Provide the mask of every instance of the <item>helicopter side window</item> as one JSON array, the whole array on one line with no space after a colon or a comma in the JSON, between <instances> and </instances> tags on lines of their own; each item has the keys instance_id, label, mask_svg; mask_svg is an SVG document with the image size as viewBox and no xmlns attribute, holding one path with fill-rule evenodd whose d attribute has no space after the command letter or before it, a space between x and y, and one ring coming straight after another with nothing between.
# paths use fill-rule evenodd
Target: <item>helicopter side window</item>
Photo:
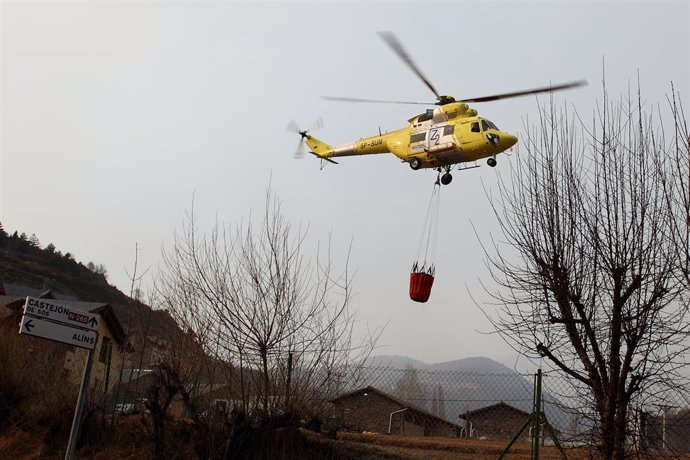
<instances>
[{"instance_id":1,"label":"helicopter side window","mask_svg":"<svg viewBox=\"0 0 690 460\"><path fill-rule=\"evenodd\" d=\"M419 141L424 141L426 137L426 132L421 132L423 133L414 134L410 136L410 143L421 142Z\"/></svg>"},{"instance_id":2,"label":"helicopter side window","mask_svg":"<svg viewBox=\"0 0 690 460\"><path fill-rule=\"evenodd\" d=\"M480 131L480 129L479 122L472 122L471 127L471 132L479 133Z\"/></svg>"},{"instance_id":3,"label":"helicopter side window","mask_svg":"<svg viewBox=\"0 0 690 460\"><path fill-rule=\"evenodd\" d=\"M454 132L455 125L447 125L445 126L444 127L443 136L452 135Z\"/></svg>"},{"instance_id":4,"label":"helicopter side window","mask_svg":"<svg viewBox=\"0 0 690 460\"><path fill-rule=\"evenodd\" d=\"M487 123L487 120L482 120L482 130L485 131L489 130L490 128L489 123Z\"/></svg>"}]
</instances>

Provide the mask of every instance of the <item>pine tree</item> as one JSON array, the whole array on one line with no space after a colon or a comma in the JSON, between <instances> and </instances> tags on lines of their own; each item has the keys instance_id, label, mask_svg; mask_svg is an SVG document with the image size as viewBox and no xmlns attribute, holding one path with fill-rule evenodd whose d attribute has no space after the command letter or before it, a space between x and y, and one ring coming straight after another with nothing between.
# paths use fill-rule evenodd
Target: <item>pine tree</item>
<instances>
[{"instance_id":1,"label":"pine tree","mask_svg":"<svg viewBox=\"0 0 690 460\"><path fill-rule=\"evenodd\" d=\"M36 233L32 233L30 239L29 237L29 241L30 245L37 248L40 247L40 242L38 238L35 234Z\"/></svg>"}]
</instances>

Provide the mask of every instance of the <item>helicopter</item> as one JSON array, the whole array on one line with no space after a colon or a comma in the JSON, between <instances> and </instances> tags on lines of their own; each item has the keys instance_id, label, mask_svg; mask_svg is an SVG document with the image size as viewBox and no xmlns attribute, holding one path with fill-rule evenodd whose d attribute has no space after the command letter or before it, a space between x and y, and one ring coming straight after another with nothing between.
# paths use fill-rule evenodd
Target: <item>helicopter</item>
<instances>
[{"instance_id":1,"label":"helicopter","mask_svg":"<svg viewBox=\"0 0 690 460\"><path fill-rule=\"evenodd\" d=\"M582 80L551 86L481 97L468 98L457 100L453 97L440 94L413 61L398 39L390 32L379 32L380 36L410 69L436 96L436 103L378 100L341 97L321 97L330 101L431 105L437 106L409 119L407 126L394 131L360 139L347 144L332 146L308 134L318 126L305 130L299 130L294 122L287 127L301 136L298 152L298 158L305 143L313 154L324 162L338 164L332 158L375 154L392 153L415 170L429 168L437 170L442 184L447 186L452 180L451 170L455 167L460 170L478 167L475 161L486 158L490 167L497 166L496 156L515 145L518 139L515 135L502 131L490 120L478 116L478 112L467 104L492 101L540 93L557 91L587 85L586 81Z\"/></svg>"}]
</instances>

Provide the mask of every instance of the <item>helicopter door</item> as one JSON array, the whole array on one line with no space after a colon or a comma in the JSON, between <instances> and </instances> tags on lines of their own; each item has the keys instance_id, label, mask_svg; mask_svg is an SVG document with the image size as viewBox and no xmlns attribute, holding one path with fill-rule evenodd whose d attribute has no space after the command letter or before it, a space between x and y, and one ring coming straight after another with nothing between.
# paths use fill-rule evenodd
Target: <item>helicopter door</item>
<instances>
[{"instance_id":1,"label":"helicopter door","mask_svg":"<svg viewBox=\"0 0 690 460\"><path fill-rule=\"evenodd\" d=\"M482 146L483 146L485 139L482 134L480 122L477 120L462 123L459 127L459 137L461 140L463 150L468 151L476 150Z\"/></svg>"},{"instance_id":2,"label":"helicopter door","mask_svg":"<svg viewBox=\"0 0 690 460\"><path fill-rule=\"evenodd\" d=\"M442 149L452 148L457 145L454 133L455 125L447 124L449 125L433 126L428 130L427 137L427 150L430 151Z\"/></svg>"}]
</instances>

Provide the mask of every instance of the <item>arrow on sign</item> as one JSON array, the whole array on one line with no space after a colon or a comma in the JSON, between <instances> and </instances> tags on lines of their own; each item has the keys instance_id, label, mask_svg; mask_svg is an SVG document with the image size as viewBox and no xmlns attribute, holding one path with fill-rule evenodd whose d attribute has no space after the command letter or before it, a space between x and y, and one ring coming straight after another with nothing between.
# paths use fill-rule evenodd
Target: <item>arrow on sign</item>
<instances>
[{"instance_id":1,"label":"arrow on sign","mask_svg":"<svg viewBox=\"0 0 690 460\"><path fill-rule=\"evenodd\" d=\"M89 322L91 326L91 327L95 327L97 323L97 321L95 317L93 318L91 318L91 320Z\"/></svg>"},{"instance_id":2,"label":"arrow on sign","mask_svg":"<svg viewBox=\"0 0 690 460\"><path fill-rule=\"evenodd\" d=\"M32 320L29 320L25 322L24 325L28 333L29 331L30 333L31 329L36 325L32 324Z\"/></svg>"}]
</instances>

